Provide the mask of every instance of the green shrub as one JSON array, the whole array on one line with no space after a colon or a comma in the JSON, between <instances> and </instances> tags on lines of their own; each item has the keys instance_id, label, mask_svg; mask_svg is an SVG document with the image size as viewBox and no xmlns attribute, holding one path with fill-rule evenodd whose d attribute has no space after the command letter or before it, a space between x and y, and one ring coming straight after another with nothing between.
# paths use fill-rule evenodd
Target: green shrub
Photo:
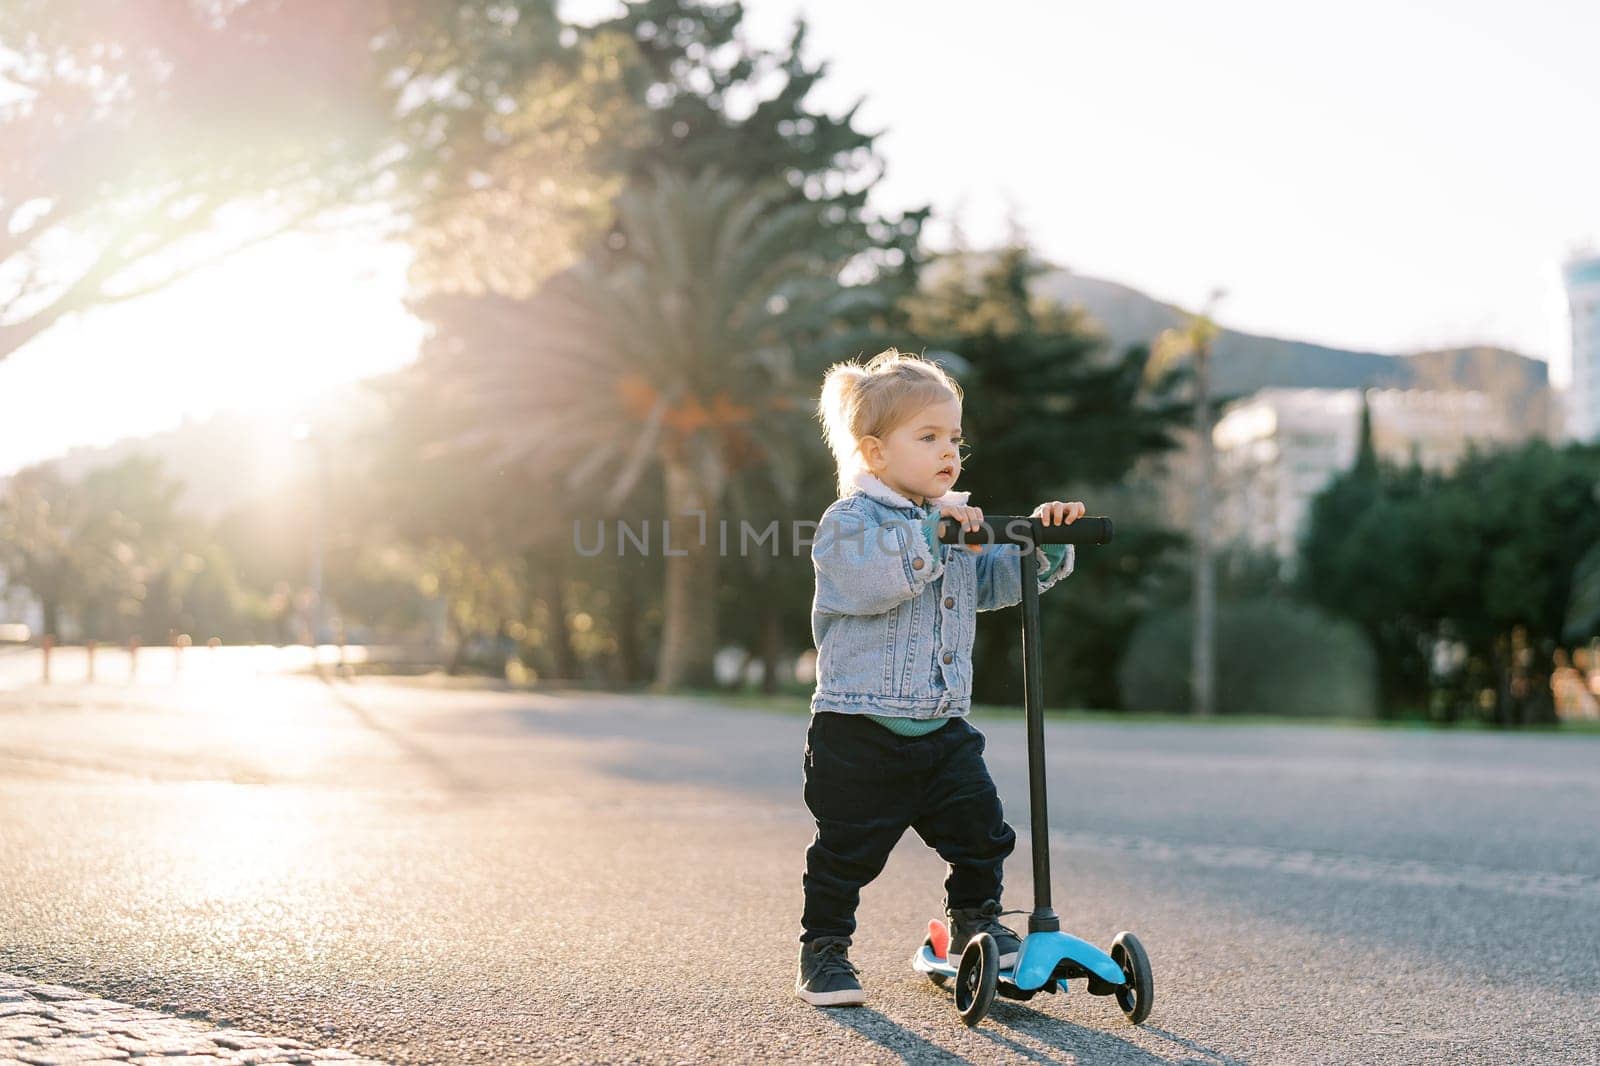
<instances>
[{"instance_id":1,"label":"green shrub","mask_svg":"<svg viewBox=\"0 0 1600 1066\"><path fill-rule=\"evenodd\" d=\"M1376 663L1370 644L1358 628L1308 605L1277 599L1257 599L1218 604L1216 615L1216 707L1221 714L1332 717L1373 717L1377 710ZM1149 616L1135 629L1119 667L1118 678L1123 707L1137 711L1180 711L1191 707L1191 647L1192 609L1187 604L1178 609L1164 608Z\"/></svg>"}]
</instances>

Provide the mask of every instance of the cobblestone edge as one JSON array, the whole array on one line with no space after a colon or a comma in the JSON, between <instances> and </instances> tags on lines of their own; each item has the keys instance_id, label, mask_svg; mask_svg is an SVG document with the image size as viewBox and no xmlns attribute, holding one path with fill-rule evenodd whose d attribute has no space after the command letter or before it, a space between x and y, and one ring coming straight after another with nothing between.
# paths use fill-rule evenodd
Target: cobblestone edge
<instances>
[{"instance_id":1,"label":"cobblestone edge","mask_svg":"<svg viewBox=\"0 0 1600 1066\"><path fill-rule=\"evenodd\" d=\"M268 1063L293 1063L311 1066L385 1066L389 1064L332 1048L317 1048L296 1039L270 1036L250 1030L222 1027L88 995L63 986L44 984L0 972L0 1066L251 1066Z\"/></svg>"}]
</instances>

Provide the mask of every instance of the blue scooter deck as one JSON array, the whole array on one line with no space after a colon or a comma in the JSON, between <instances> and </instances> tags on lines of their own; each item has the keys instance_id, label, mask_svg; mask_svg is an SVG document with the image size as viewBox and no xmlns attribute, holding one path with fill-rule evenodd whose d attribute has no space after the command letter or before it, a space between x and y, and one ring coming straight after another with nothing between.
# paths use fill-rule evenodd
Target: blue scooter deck
<instances>
[{"instance_id":1,"label":"blue scooter deck","mask_svg":"<svg viewBox=\"0 0 1600 1066\"><path fill-rule=\"evenodd\" d=\"M954 963L948 962L943 958L934 954L933 949L925 943L918 950L912 961L913 968L924 973L937 974L952 980L956 977L959 959ZM997 981L1015 986L1013 967L1004 967L998 972ZM1066 992L1067 984L1064 980L1059 983L1059 989Z\"/></svg>"},{"instance_id":2,"label":"blue scooter deck","mask_svg":"<svg viewBox=\"0 0 1600 1066\"><path fill-rule=\"evenodd\" d=\"M996 979L1022 992L1041 991L1052 979L1060 962L1070 959L1084 975L1092 975L1111 985L1123 985L1127 979L1120 966L1105 952L1095 945L1069 934L1058 932L1039 932L1024 936L1016 963L999 971ZM936 918L930 925L930 936L913 956L912 965L915 970L954 979L960 959L950 961L936 952L934 944L949 944L941 924ZM1064 992L1068 990L1067 978L1058 978L1056 988Z\"/></svg>"}]
</instances>

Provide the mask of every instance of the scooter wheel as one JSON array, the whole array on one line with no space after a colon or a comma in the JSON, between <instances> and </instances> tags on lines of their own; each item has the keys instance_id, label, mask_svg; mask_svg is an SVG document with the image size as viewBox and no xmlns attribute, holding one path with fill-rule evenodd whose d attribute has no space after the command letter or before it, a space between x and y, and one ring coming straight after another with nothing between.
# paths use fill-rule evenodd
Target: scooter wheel
<instances>
[{"instance_id":1,"label":"scooter wheel","mask_svg":"<svg viewBox=\"0 0 1600 1066\"><path fill-rule=\"evenodd\" d=\"M1137 1025L1146 1020L1153 1006L1154 994L1152 973L1147 954L1136 936L1132 932L1123 931L1116 936L1110 950L1111 957L1122 969L1126 977L1126 984L1115 992L1118 1004L1131 1023Z\"/></svg>"},{"instance_id":2,"label":"scooter wheel","mask_svg":"<svg viewBox=\"0 0 1600 1066\"><path fill-rule=\"evenodd\" d=\"M949 979L944 973L932 971L926 971L926 975L933 984L939 987L944 987L947 983ZM934 945L931 938L926 938L923 946L937 957L937 953L934 949Z\"/></svg>"},{"instance_id":3,"label":"scooter wheel","mask_svg":"<svg viewBox=\"0 0 1600 1066\"><path fill-rule=\"evenodd\" d=\"M966 945L958 967L954 992L955 1005L962 1019L969 1027L976 1026L987 1013L995 998L999 968L997 947L992 937L985 933L978 933Z\"/></svg>"}]
</instances>

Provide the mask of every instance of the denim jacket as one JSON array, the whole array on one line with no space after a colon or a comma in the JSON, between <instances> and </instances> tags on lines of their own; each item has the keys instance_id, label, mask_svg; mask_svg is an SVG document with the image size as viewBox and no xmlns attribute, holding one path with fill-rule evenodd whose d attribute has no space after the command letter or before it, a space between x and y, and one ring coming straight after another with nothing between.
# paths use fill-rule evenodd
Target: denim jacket
<instances>
[{"instance_id":1,"label":"denim jacket","mask_svg":"<svg viewBox=\"0 0 1600 1066\"><path fill-rule=\"evenodd\" d=\"M933 553L920 529L922 520L947 504L966 504L969 492L950 493L919 507L868 473L856 476L856 491L835 501L823 514L810 549L817 581L812 611L812 631L817 652L817 683L810 710L919 718L962 717L970 711L975 613L1020 603L1020 547L1010 544L984 546L978 553L959 545L942 545ZM1054 570L1042 548L1036 548L1040 591L1045 592L1074 569L1074 548L1069 544Z\"/></svg>"}]
</instances>

